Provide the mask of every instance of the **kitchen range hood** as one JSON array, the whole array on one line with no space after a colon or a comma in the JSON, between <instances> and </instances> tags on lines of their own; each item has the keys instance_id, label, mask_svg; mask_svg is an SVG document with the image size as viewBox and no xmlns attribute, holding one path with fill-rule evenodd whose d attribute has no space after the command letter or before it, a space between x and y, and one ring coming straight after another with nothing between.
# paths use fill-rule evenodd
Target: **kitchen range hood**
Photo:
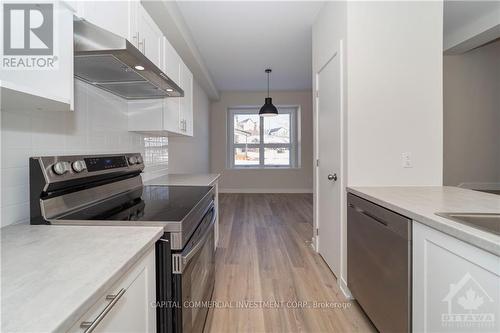
<instances>
[{"instance_id":1,"label":"kitchen range hood","mask_svg":"<svg viewBox=\"0 0 500 333\"><path fill-rule=\"evenodd\" d=\"M84 20L74 20L74 74L76 78L128 100L165 98L166 97L184 97L184 91L164 73L128 40Z\"/></svg>"}]
</instances>

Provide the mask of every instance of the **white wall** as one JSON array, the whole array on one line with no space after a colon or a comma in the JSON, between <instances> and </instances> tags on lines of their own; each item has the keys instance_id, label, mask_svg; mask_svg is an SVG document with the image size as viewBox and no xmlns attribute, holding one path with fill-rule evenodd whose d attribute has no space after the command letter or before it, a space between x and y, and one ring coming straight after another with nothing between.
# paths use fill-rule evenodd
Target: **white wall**
<instances>
[{"instance_id":1,"label":"white wall","mask_svg":"<svg viewBox=\"0 0 500 333\"><path fill-rule=\"evenodd\" d=\"M442 185L442 41L443 8L441 2L421 2L350 2L348 6L348 47L347 51L348 83L348 182L350 186L426 185ZM414 168L402 168L401 156L402 152L411 152Z\"/></svg>"},{"instance_id":2,"label":"white wall","mask_svg":"<svg viewBox=\"0 0 500 333\"><path fill-rule=\"evenodd\" d=\"M461 55L444 56L444 185L458 185L462 183L500 183L500 40Z\"/></svg>"},{"instance_id":3,"label":"white wall","mask_svg":"<svg viewBox=\"0 0 500 333\"><path fill-rule=\"evenodd\" d=\"M193 137L173 136L169 137L169 173L206 173L210 172L210 104L208 96L196 80L194 80L193 89L193 111L194 133Z\"/></svg>"},{"instance_id":4,"label":"white wall","mask_svg":"<svg viewBox=\"0 0 500 333\"><path fill-rule=\"evenodd\" d=\"M343 163L347 186L442 185L442 37L443 9L441 2L375 2L328 2L321 11L313 27L313 76L333 54L342 39L344 47L344 80L342 84L344 101L345 151ZM346 245L346 215L341 213L341 276L338 282L345 291L347 278ZM402 168L401 156L402 152L411 152L413 168Z\"/></svg>"},{"instance_id":5,"label":"white wall","mask_svg":"<svg viewBox=\"0 0 500 333\"><path fill-rule=\"evenodd\" d=\"M287 169L252 169L246 170L226 168L227 152L227 109L236 106L262 105L267 92L221 92L221 99L211 104L211 171L222 175L219 185L221 191L246 192L312 192L312 96L310 91L282 91L280 92L271 92L271 96L275 105L299 105L301 109L301 168Z\"/></svg>"},{"instance_id":6,"label":"white wall","mask_svg":"<svg viewBox=\"0 0 500 333\"><path fill-rule=\"evenodd\" d=\"M2 193L0 205L1 215L1 226L29 220L29 193L28 160L29 156L97 153L139 152L144 153L143 135L127 132L127 107L124 100L101 90L75 80L75 112L32 111L14 112L7 110L1 110L1 188ZM165 166L149 168L145 176L150 172L166 172Z\"/></svg>"}]
</instances>

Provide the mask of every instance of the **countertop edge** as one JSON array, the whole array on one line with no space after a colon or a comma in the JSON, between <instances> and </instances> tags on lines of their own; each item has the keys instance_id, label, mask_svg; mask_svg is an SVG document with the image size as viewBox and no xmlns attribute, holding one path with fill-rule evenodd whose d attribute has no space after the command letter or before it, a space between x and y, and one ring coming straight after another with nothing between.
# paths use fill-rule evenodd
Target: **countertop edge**
<instances>
[{"instance_id":1,"label":"countertop edge","mask_svg":"<svg viewBox=\"0 0 500 333\"><path fill-rule=\"evenodd\" d=\"M162 236L164 232L162 227L153 227L158 229L157 233L133 256L119 269L107 279L107 281L95 292L91 295L76 309L63 321L53 330L56 331L67 332L76 322L79 319L103 296L114 284L118 282L123 275L140 260L151 247L153 247L157 240Z\"/></svg>"},{"instance_id":2,"label":"countertop edge","mask_svg":"<svg viewBox=\"0 0 500 333\"><path fill-rule=\"evenodd\" d=\"M144 181L144 185L161 185L184 186L212 186L220 179L221 175L220 173L208 173L206 174L168 174L155 177ZM200 177L205 177L209 180L205 182L195 181L189 181L185 180L180 182L179 181L168 179L171 178L176 178L174 177L187 178L191 177L195 178Z\"/></svg>"},{"instance_id":3,"label":"countertop edge","mask_svg":"<svg viewBox=\"0 0 500 333\"><path fill-rule=\"evenodd\" d=\"M464 226L450 220L448 225L436 219L429 218L429 217L388 202L374 196L370 195L351 187L347 187L347 192L351 193L401 214L406 216L416 221L467 243L482 249L495 255L500 257L500 245L489 239L481 237L478 234L485 232L475 229L473 234L467 230L473 228L471 227ZM449 225L452 223L457 225Z\"/></svg>"}]
</instances>

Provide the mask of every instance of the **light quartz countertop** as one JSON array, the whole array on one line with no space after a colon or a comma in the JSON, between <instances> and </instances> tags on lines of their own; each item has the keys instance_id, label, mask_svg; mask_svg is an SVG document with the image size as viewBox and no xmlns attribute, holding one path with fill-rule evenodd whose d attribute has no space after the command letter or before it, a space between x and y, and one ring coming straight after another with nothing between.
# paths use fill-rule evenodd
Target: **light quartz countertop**
<instances>
[{"instance_id":1,"label":"light quartz countertop","mask_svg":"<svg viewBox=\"0 0 500 333\"><path fill-rule=\"evenodd\" d=\"M436 212L487 213L500 213L500 196L456 187L444 187L351 187L346 190L351 193L406 216L414 220L497 255L500 256L500 236L484 231L435 215Z\"/></svg>"},{"instance_id":2,"label":"light quartz countertop","mask_svg":"<svg viewBox=\"0 0 500 333\"><path fill-rule=\"evenodd\" d=\"M32 332L67 331L100 297L150 249L163 233L162 227L145 227L59 226L18 224L1 228L1 332Z\"/></svg>"},{"instance_id":3,"label":"light quartz countertop","mask_svg":"<svg viewBox=\"0 0 500 333\"><path fill-rule=\"evenodd\" d=\"M220 178L220 174L169 174L162 176L151 179L145 182L146 185L170 185L193 186L210 186L214 185L216 181Z\"/></svg>"}]
</instances>

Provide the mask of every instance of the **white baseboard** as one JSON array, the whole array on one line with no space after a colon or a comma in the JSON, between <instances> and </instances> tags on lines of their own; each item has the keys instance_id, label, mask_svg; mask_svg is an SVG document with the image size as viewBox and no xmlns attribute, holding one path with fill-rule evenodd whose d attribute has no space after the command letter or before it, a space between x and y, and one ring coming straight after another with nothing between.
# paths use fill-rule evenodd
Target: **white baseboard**
<instances>
[{"instance_id":1,"label":"white baseboard","mask_svg":"<svg viewBox=\"0 0 500 333\"><path fill-rule=\"evenodd\" d=\"M354 298L350 292L347 286L347 282L345 281L343 277L342 276L339 280L339 286L344 296L348 299L353 300Z\"/></svg>"},{"instance_id":2,"label":"white baseboard","mask_svg":"<svg viewBox=\"0 0 500 333\"><path fill-rule=\"evenodd\" d=\"M266 188L220 188L218 193L309 193L313 193L312 189L282 189L270 188L272 189Z\"/></svg>"},{"instance_id":3,"label":"white baseboard","mask_svg":"<svg viewBox=\"0 0 500 333\"><path fill-rule=\"evenodd\" d=\"M318 250L317 241L318 239L315 235L314 237L313 235L311 245L314 251L316 252L320 251Z\"/></svg>"},{"instance_id":4,"label":"white baseboard","mask_svg":"<svg viewBox=\"0 0 500 333\"><path fill-rule=\"evenodd\" d=\"M500 183L490 182L492 183L482 182L474 183L470 182L472 183L462 183L457 186L461 188L462 188L478 190L500 190Z\"/></svg>"}]
</instances>

